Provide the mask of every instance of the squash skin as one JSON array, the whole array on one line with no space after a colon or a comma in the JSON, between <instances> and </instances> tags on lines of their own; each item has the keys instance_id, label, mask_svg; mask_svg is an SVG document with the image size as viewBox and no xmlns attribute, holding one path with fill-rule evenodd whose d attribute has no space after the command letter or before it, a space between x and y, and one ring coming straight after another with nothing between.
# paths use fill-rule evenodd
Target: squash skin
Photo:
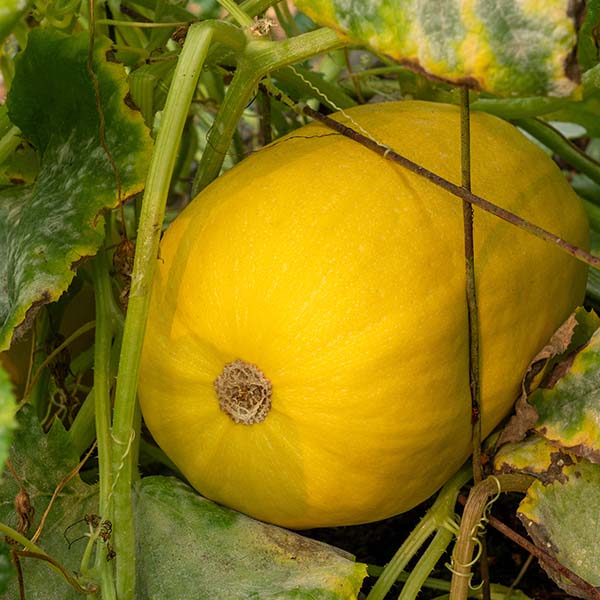
<instances>
[{"instance_id":1,"label":"squash skin","mask_svg":"<svg viewBox=\"0 0 600 600\"><path fill-rule=\"evenodd\" d=\"M347 525L378 520L408 510L434 493L466 460L470 452L470 402L468 382L468 340L461 200L319 124L310 124L249 157L206 188L170 226L161 244L141 364L139 394L143 416L155 439L194 487L207 497L265 521L293 528ZM475 208L475 258L481 333L482 430L485 436L509 413L530 360L583 297L587 267L555 248ZM551 159L510 125L488 114L472 113L472 191L580 246L588 246L588 228L583 206ZM345 112L381 142L457 184L460 179L460 116L456 107L419 101L361 106ZM219 407L213 383L226 364L238 359L257 365L273 384L272 407L263 423L235 424Z\"/></svg>"}]
</instances>

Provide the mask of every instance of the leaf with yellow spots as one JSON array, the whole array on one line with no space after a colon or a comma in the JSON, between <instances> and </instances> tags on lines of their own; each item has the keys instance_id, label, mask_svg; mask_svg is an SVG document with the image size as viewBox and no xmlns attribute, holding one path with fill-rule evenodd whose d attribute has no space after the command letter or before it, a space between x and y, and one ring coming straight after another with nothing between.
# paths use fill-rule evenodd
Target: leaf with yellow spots
<instances>
[{"instance_id":1,"label":"leaf with yellow spots","mask_svg":"<svg viewBox=\"0 0 600 600\"><path fill-rule=\"evenodd\" d=\"M455 84L465 84L500 95L537 95L570 96L577 88L577 70L573 63L577 39L571 2L566 0L422 0L297 0L296 5L317 23L331 27L352 42L366 45L412 69Z\"/></svg>"},{"instance_id":2,"label":"leaf with yellow spots","mask_svg":"<svg viewBox=\"0 0 600 600\"><path fill-rule=\"evenodd\" d=\"M82 259L95 254L104 237L103 211L117 206L119 199L116 171L120 181L120 199L124 200L142 190L152 148L151 138L140 114L126 104L127 94L126 74L123 66L107 61L110 40L99 37L95 41L92 65L98 83L101 113L98 108L93 79L87 67L89 44L89 34L65 35L52 29L32 29L26 48L16 60L16 72L7 101L9 117L39 154L40 168L34 184L12 186L0 191L0 351L7 348L13 338L27 329L38 306L56 300L66 290L74 275L74 269ZM102 130L100 114L104 115L104 126Z\"/></svg>"},{"instance_id":3,"label":"leaf with yellow spots","mask_svg":"<svg viewBox=\"0 0 600 600\"><path fill-rule=\"evenodd\" d=\"M533 482L518 509L518 515L530 535L537 545L552 556L559 562L592 586L600 589L600 521L598 517L598 508L600 504L600 466L583 460L579 463L563 468L563 477L554 479L551 483ZM559 573L558 569L548 561L541 560L540 563L557 584L572 595L583 598L596 598Z\"/></svg>"},{"instance_id":4,"label":"leaf with yellow spots","mask_svg":"<svg viewBox=\"0 0 600 600\"><path fill-rule=\"evenodd\" d=\"M494 467L497 472L506 473L518 472L531 475L545 483L552 482L557 479L564 480L563 469L578 462L578 458L559 447L555 446L542 437L534 435L521 442L504 444L494 456Z\"/></svg>"},{"instance_id":5,"label":"leaf with yellow spots","mask_svg":"<svg viewBox=\"0 0 600 600\"><path fill-rule=\"evenodd\" d=\"M600 330L597 330L583 349L575 356L568 372L556 384L552 389L538 389L529 398L529 402L537 411L538 419L534 429L553 443L593 462L600 462Z\"/></svg>"}]
</instances>

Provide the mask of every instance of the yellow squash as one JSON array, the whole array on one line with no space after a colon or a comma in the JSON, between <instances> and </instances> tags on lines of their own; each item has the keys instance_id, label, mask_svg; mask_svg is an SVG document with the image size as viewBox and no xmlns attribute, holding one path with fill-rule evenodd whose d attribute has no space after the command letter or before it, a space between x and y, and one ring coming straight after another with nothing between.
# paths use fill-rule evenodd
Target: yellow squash
<instances>
[{"instance_id":1,"label":"yellow squash","mask_svg":"<svg viewBox=\"0 0 600 600\"><path fill-rule=\"evenodd\" d=\"M156 441L203 495L263 520L295 528L352 524L377 520L405 511L433 494L470 455L471 417L468 374L468 341L461 200L324 126L312 123L251 156L205 189L168 229L161 246L141 366L140 397L144 418ZM482 351L483 434L487 435L510 410L528 362L583 297L587 268L556 248L476 208L475 240ZM471 126L473 191L581 246L587 246L588 228L582 205L550 158L509 124L489 115L474 113ZM361 106L336 117L457 184L460 180L460 122L457 108L418 101Z\"/></svg>"}]
</instances>

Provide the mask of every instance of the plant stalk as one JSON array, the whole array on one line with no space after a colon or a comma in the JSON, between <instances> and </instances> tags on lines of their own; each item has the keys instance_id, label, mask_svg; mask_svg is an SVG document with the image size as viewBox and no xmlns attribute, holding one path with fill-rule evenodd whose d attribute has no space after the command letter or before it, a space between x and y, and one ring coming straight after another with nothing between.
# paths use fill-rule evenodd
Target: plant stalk
<instances>
[{"instance_id":1,"label":"plant stalk","mask_svg":"<svg viewBox=\"0 0 600 600\"><path fill-rule=\"evenodd\" d=\"M111 416L112 412L111 395L111 351L113 336L113 321L111 317L112 291L106 252L103 248L92 261L92 275L94 283L96 314L96 329L94 351L94 386L93 390L96 436L98 447L99 485L99 514L102 520L112 520L112 501L113 480L112 465L113 445L111 435ZM106 550L97 546L96 564L100 577L103 600L116 600L115 577L113 562L106 561Z\"/></svg>"},{"instance_id":2,"label":"plant stalk","mask_svg":"<svg viewBox=\"0 0 600 600\"><path fill-rule=\"evenodd\" d=\"M367 600L384 600L389 590L399 577L405 567L432 534L438 530L447 528L449 522L454 522L454 509L460 488L471 479L472 471L470 464L466 464L442 487L434 503L417 526L406 539L389 563L388 563L367 597ZM439 552L439 537L435 543L432 555ZM419 572L417 576L420 581L424 573L425 579L429 573ZM404 596L402 600L408 600L409 596ZM451 534L447 541L451 541Z\"/></svg>"},{"instance_id":3,"label":"plant stalk","mask_svg":"<svg viewBox=\"0 0 600 600\"><path fill-rule=\"evenodd\" d=\"M515 119L514 124L533 136L577 170L591 179L595 182L600 185L600 163L587 154L579 148L548 123L540 119L528 118L530 119Z\"/></svg>"},{"instance_id":4,"label":"plant stalk","mask_svg":"<svg viewBox=\"0 0 600 600\"><path fill-rule=\"evenodd\" d=\"M473 206L463 199L464 250L465 255L466 296L468 320L469 342L469 383L471 403L472 452L473 476L476 485L483 479L483 470L481 460L481 418L480 349L479 319L476 286L474 248L474 230L473 226L474 212ZM469 89L461 86L460 91L461 101L460 105L461 123L461 183L464 190L471 191L471 151ZM480 564L480 570L483 583L482 592L483 600L490 600L491 594L486 540L484 536L480 541L482 550Z\"/></svg>"},{"instance_id":5,"label":"plant stalk","mask_svg":"<svg viewBox=\"0 0 600 600\"><path fill-rule=\"evenodd\" d=\"M170 87L147 178L140 220L127 314L120 357L115 397L112 435L113 443L113 526L117 566L116 571L117 600L133 600L135 596L135 541L133 523L132 489L133 467L131 456L131 446L137 433L134 427L134 418L136 410L136 393L141 353L151 291L151 285L157 261L158 248L170 182L182 133L196 85L213 37L213 29L209 22L193 24L189 29Z\"/></svg>"},{"instance_id":6,"label":"plant stalk","mask_svg":"<svg viewBox=\"0 0 600 600\"><path fill-rule=\"evenodd\" d=\"M398 600L414 600L419 594L427 579L450 544L453 538L454 534L449 528L442 527L437 530L433 539L411 572L401 590Z\"/></svg>"},{"instance_id":7,"label":"plant stalk","mask_svg":"<svg viewBox=\"0 0 600 600\"><path fill-rule=\"evenodd\" d=\"M467 600L472 576L471 568L474 562L472 557L475 545L480 544L478 534L483 529L481 525L487 522L487 512L490 502L489 498L504 492L514 491L525 492L533 481L533 477L509 474L489 477L473 487L463 513L461 524L452 557L452 575L450 596L451 600Z\"/></svg>"}]
</instances>

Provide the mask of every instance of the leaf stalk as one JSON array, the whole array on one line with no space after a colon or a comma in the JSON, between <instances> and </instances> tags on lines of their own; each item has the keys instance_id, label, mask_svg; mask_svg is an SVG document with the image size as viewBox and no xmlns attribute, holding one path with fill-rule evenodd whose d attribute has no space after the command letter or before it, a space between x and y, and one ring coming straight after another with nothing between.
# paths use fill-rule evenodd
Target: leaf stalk
<instances>
[{"instance_id":1,"label":"leaf stalk","mask_svg":"<svg viewBox=\"0 0 600 600\"><path fill-rule=\"evenodd\" d=\"M132 499L133 464L131 450L133 439L140 434L133 425L136 412L136 392L145 326L148 312L152 280L157 262L158 248L171 177L176 159L178 147L196 85L213 37L211 21L193 24L189 30L170 87L147 178L140 218L128 308L125 324L115 395L112 432L113 448L113 526L116 556L116 587L118 600L133 600L135 596L136 551Z\"/></svg>"}]
</instances>

